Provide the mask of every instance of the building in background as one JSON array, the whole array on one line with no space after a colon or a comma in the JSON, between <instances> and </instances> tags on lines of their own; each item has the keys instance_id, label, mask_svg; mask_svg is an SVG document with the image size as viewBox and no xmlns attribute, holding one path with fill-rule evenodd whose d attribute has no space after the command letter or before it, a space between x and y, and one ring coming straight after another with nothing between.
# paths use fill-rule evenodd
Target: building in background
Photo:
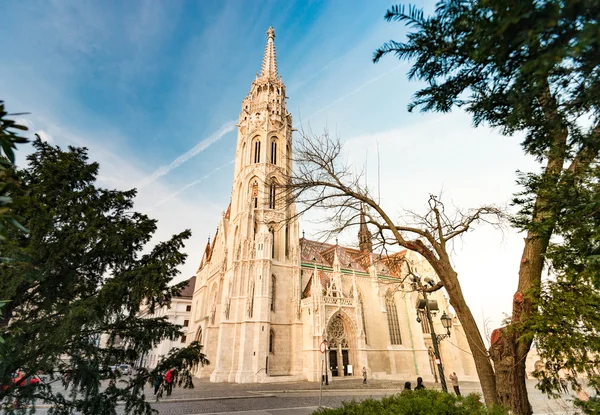
<instances>
[{"instance_id":1,"label":"building in background","mask_svg":"<svg viewBox=\"0 0 600 415\"><path fill-rule=\"evenodd\" d=\"M164 339L155 348L151 350L140 359L139 366L151 369L155 367L162 356L166 356L172 348L181 348L186 346L187 340L187 331L189 326L192 306L192 299L196 276L187 279L187 285L180 291L178 295L173 296L170 307L163 307L155 310L154 314L150 314L147 306L142 307L140 314L141 317L153 318L166 316L169 322L183 327L184 336L172 340Z\"/></svg>"},{"instance_id":2,"label":"building in background","mask_svg":"<svg viewBox=\"0 0 600 415\"><path fill-rule=\"evenodd\" d=\"M292 167L292 117L286 106L286 87L278 73L274 46L275 32L270 27L261 70L243 101L238 123L238 136L231 203L221 218L216 235L205 247L196 279L188 341L199 340L211 364L198 369L197 376L216 382L270 382L300 380L319 381L324 365L330 378L361 375L363 366L367 368L369 378L415 380L418 375L431 382L436 378L431 339L426 320L415 307L419 295L404 280L407 274L405 261L409 261L421 277L437 278L431 266L419 255L404 251L385 257L373 252L371 235L363 216L355 248L317 242L301 237L294 204L278 194L279 185L289 181ZM441 354L447 372L456 372L461 380L477 380L475 368L460 322L454 318L450 339L441 342ZM442 291L429 295L447 312L449 307ZM438 315L434 317L438 333L445 333ZM326 354L319 351L323 340L327 340Z\"/></svg>"}]
</instances>

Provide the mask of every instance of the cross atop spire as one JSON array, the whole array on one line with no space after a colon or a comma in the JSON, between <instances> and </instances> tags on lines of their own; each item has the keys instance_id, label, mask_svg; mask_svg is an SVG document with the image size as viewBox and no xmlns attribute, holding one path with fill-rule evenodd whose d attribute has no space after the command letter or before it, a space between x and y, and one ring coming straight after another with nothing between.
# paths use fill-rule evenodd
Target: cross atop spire
<instances>
[{"instance_id":1,"label":"cross atop spire","mask_svg":"<svg viewBox=\"0 0 600 415\"><path fill-rule=\"evenodd\" d=\"M275 33L273 27L270 27L267 32L268 38L265 50L260 77L272 78L277 78L278 74L277 68L276 55L274 43Z\"/></svg>"}]
</instances>

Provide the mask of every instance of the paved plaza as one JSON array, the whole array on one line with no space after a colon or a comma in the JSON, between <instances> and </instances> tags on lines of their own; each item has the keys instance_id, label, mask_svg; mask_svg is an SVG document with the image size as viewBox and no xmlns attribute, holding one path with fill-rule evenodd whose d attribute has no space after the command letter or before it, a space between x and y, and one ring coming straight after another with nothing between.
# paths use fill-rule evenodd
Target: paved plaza
<instances>
[{"instance_id":1,"label":"paved plaza","mask_svg":"<svg viewBox=\"0 0 600 415\"><path fill-rule=\"evenodd\" d=\"M165 396L157 403L154 398L152 388L146 388L145 393L148 399L161 414L176 415L209 414L268 415L310 415L319 407L319 384L310 382L255 384L235 384L211 383L205 380L196 380L194 389L175 388L170 398ZM404 382L370 380L367 385L362 384L362 380L357 378L335 379L327 386L323 387L322 405L328 407L339 407L345 401L366 399L370 397L379 398L397 393L402 389ZM558 399L549 399L535 388L535 380L527 382L535 415L558 414L572 415L576 413L570 401L575 395L563 395ZM461 382L461 391L465 394L482 391L477 382ZM47 413L47 407L41 406L35 413L43 414ZM425 387L439 389L439 385L430 383Z\"/></svg>"}]
</instances>

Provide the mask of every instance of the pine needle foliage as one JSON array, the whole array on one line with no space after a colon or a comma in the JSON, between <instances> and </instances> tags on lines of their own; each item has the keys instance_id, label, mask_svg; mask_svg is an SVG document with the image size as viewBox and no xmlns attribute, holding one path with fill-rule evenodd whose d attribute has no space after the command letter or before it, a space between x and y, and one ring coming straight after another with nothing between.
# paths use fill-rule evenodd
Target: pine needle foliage
<instances>
[{"instance_id":1,"label":"pine needle foliage","mask_svg":"<svg viewBox=\"0 0 600 415\"><path fill-rule=\"evenodd\" d=\"M600 330L600 325L593 306L600 297L597 282L595 204L590 198L597 190L597 166L600 145L600 2L592 0L443 0L438 2L434 12L428 17L414 7L395 6L386 12L385 20L404 23L408 28L405 42L389 41L375 51L373 58L375 62L390 54L412 63L407 76L424 84L414 95L407 109L447 113L458 107L470 114L475 125L488 125L509 136L518 134L524 152L539 161L539 171L519 173L520 193L515 196L514 203L519 210L513 221L515 226L526 233L523 253L519 266L518 299L514 302L510 325L503 331L504 353L495 356L496 377L500 395L516 414L531 414L524 381L526 356L535 337L541 355L547 360L549 369L569 368L590 373L599 370L600 344L593 338ZM544 381L539 385L549 393L556 380ZM551 280L543 283L544 270L550 271ZM505 385L519 385L512 389Z\"/></svg>"},{"instance_id":2,"label":"pine needle foliage","mask_svg":"<svg viewBox=\"0 0 600 415\"><path fill-rule=\"evenodd\" d=\"M4 102L0 99L0 243L5 239L7 227L14 227L26 231L18 221L10 209L13 202L11 195L12 190L19 184L15 180L10 178L7 171L15 162L15 151L18 144L26 143L27 139L19 134L27 131L27 127L18 123L13 117L21 114L9 114L6 109ZM0 307L4 304L0 302Z\"/></svg>"},{"instance_id":3,"label":"pine needle foliage","mask_svg":"<svg viewBox=\"0 0 600 415\"><path fill-rule=\"evenodd\" d=\"M126 414L150 414L154 412L143 394L143 386L159 372L175 367L179 375L179 385L191 388L191 371L198 365L208 364L198 343L174 351L152 371L140 370L129 378L122 377L108 368L119 363L133 363L164 339L176 339L182 335L181 328L164 318L141 318L138 314L141 306L148 306L151 312L169 304L182 288L182 284L169 285L187 256L180 251L191 234L188 229L146 250L157 226L155 220L133 210L135 190L121 191L101 188L96 185L99 164L88 160L87 149L73 147L63 150L37 139L33 144L35 151L27 157L28 166L20 170L10 169L11 176L22 185L13 191L16 212L23 219L27 234L9 228L7 240L0 245L0 256L11 259L0 265L0 297L9 301L1 310L0 326L4 340L0 349L0 401L31 405L42 403L52 405L52 414L115 414L117 402L124 401ZM11 382L11 375L18 370L28 376L43 373L45 381L40 385L19 387ZM61 383L67 378L71 386L66 393Z\"/></svg>"}]
</instances>

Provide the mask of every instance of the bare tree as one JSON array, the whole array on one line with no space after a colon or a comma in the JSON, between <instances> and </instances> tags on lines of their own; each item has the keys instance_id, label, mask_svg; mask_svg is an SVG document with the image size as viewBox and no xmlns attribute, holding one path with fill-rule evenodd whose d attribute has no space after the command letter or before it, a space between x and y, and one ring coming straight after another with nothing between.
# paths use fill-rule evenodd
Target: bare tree
<instances>
[{"instance_id":1,"label":"bare tree","mask_svg":"<svg viewBox=\"0 0 600 415\"><path fill-rule=\"evenodd\" d=\"M314 208L322 209L321 222L327 223L325 231L337 235L349 226L358 224L363 211L368 222L375 230L374 239L380 250L386 251L401 247L418 253L428 261L439 277L439 282L425 291L432 292L444 287L457 316L461 322L474 359L486 402L490 404L498 402L494 372L491 361L475 319L465 300L457 274L452 264L450 255L454 241L474 226L484 222L500 227L504 219L503 211L494 206L485 206L465 211L457 209L450 215L439 197L430 194L427 211L422 215L411 213L408 220L395 220L380 205L362 182L362 172L354 173L354 169L342 161L341 152L342 148L339 138L332 138L326 130L321 136L301 130L294 149L294 173L287 186L287 194L299 204L298 215Z\"/></svg>"}]
</instances>

